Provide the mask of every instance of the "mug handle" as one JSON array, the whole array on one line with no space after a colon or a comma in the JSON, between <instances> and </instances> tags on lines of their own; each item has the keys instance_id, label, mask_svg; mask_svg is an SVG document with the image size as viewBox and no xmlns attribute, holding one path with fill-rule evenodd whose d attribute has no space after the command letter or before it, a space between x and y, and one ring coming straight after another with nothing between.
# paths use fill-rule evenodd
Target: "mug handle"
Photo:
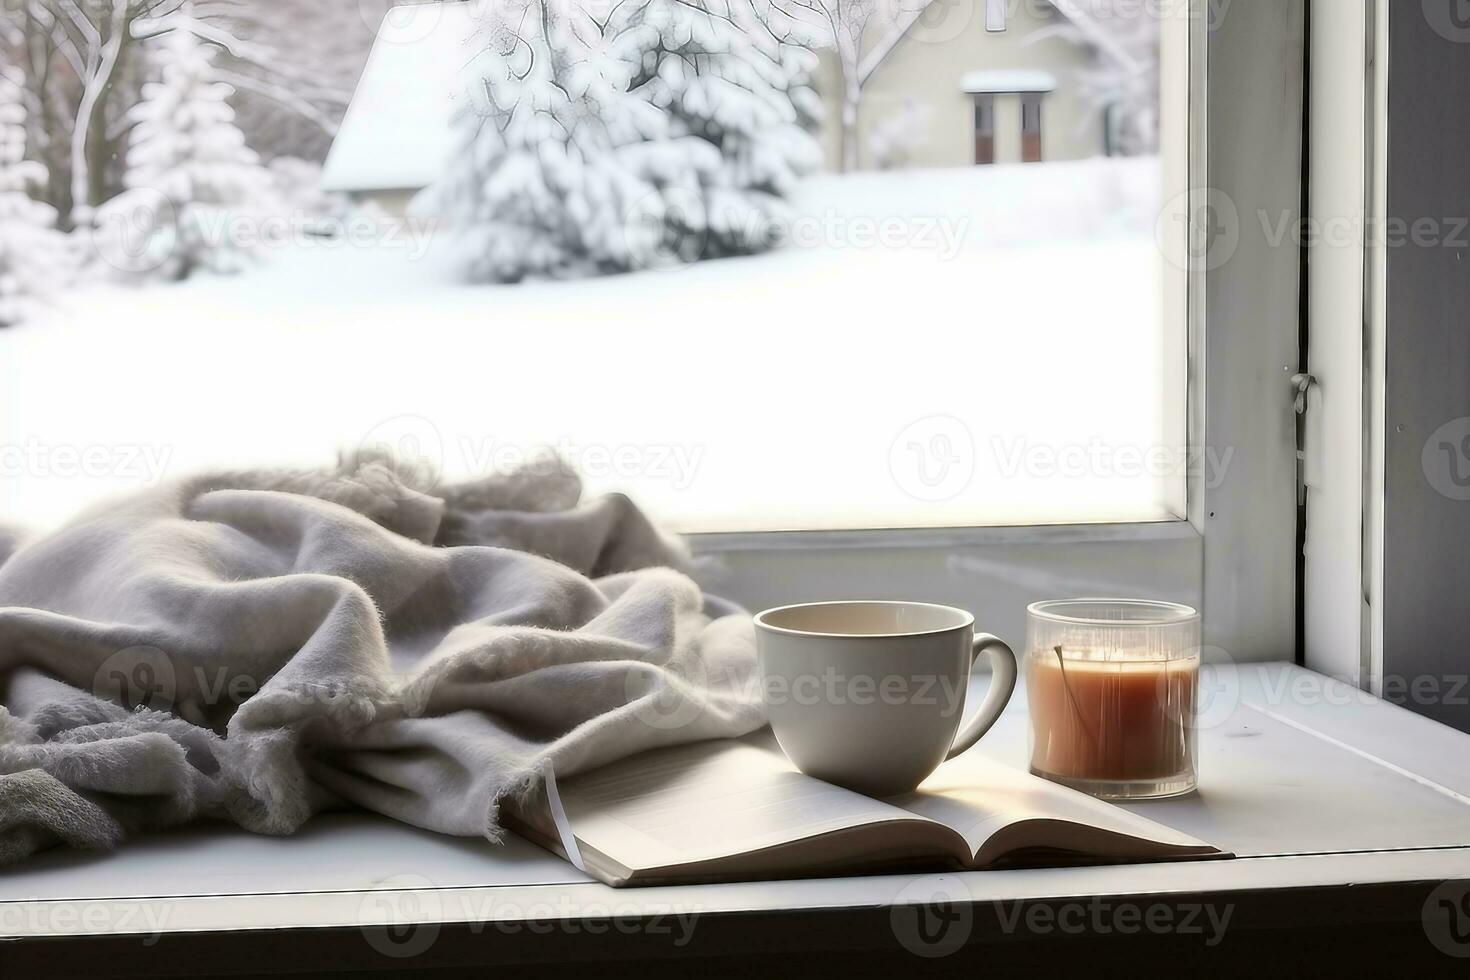
<instances>
[{"instance_id":1,"label":"mug handle","mask_svg":"<svg viewBox=\"0 0 1470 980\"><path fill-rule=\"evenodd\" d=\"M976 715L957 736L946 758L951 759L973 747L997 721L1013 693L1017 678L1017 661L1013 650L1002 640L992 634L978 634L974 636L971 669L982 652L988 654L993 673L993 678L984 701Z\"/></svg>"}]
</instances>

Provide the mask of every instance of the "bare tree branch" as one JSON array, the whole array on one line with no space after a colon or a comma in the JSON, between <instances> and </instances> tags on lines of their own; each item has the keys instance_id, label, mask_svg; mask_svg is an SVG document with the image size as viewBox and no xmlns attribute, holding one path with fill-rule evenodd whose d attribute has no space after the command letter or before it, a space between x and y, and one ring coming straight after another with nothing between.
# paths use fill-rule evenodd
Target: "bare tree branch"
<instances>
[{"instance_id":1,"label":"bare tree branch","mask_svg":"<svg viewBox=\"0 0 1470 980\"><path fill-rule=\"evenodd\" d=\"M922 0L913 10L905 12L890 28L884 36L862 60L858 68L858 80L859 88L865 86L871 77L932 4L934 0Z\"/></svg>"},{"instance_id":2,"label":"bare tree branch","mask_svg":"<svg viewBox=\"0 0 1470 980\"><path fill-rule=\"evenodd\" d=\"M290 89L251 75L221 69L218 73L219 78L240 90L252 92L275 102L317 125L330 136L335 136L339 127L339 121L323 112L309 100L302 98Z\"/></svg>"},{"instance_id":3,"label":"bare tree branch","mask_svg":"<svg viewBox=\"0 0 1470 980\"><path fill-rule=\"evenodd\" d=\"M87 155L89 138L96 124L97 108L114 76L128 32L129 0L113 0L107 39L96 52L94 66L86 78L73 132L71 153L73 206L94 206L100 202L92 200L91 172Z\"/></svg>"}]
</instances>

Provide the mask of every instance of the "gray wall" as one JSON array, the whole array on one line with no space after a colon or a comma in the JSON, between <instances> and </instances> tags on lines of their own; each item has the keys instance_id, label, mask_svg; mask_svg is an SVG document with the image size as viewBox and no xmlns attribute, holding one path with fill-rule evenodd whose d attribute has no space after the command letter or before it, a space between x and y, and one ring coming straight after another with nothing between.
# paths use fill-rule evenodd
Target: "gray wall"
<instances>
[{"instance_id":1,"label":"gray wall","mask_svg":"<svg viewBox=\"0 0 1470 980\"><path fill-rule=\"evenodd\" d=\"M1456 21L1457 0L1439 0L1438 6L1405 1L1390 4L1388 216L1408 222L1432 218L1434 231L1418 242L1395 244L1393 223L1388 226L1384 556L1384 695L1431 717L1470 732L1470 611L1470 328L1470 232L1460 226L1470 212L1470 20Z\"/></svg>"}]
</instances>

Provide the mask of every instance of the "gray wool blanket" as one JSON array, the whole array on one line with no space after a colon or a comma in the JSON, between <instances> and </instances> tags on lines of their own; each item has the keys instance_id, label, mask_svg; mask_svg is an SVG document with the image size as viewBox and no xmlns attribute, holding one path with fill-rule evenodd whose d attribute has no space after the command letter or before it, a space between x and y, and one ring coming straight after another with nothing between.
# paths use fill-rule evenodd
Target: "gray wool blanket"
<instances>
[{"instance_id":1,"label":"gray wool blanket","mask_svg":"<svg viewBox=\"0 0 1470 980\"><path fill-rule=\"evenodd\" d=\"M436 486L380 458L361 458L330 471L225 473L171 484L89 511L54 533L27 542L0 536L0 865L57 844L108 849L127 835L214 817L260 833L288 835L325 807L356 806L445 834L499 838L498 802L534 788L547 770L564 777L643 750L693 740L743 735L765 723L754 675L754 637L749 617L702 592L687 575L687 554L622 496L581 501L578 479L563 470L508 474L461 485Z\"/></svg>"}]
</instances>

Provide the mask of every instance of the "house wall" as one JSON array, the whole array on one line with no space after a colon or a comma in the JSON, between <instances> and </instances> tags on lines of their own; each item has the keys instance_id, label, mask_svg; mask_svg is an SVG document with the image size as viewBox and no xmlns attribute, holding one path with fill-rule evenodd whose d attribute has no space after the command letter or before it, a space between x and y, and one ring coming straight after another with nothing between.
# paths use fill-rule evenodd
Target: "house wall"
<instances>
[{"instance_id":1,"label":"house wall","mask_svg":"<svg viewBox=\"0 0 1470 980\"><path fill-rule=\"evenodd\" d=\"M1043 69L1056 76L1058 87L1043 103L1043 155L1045 160L1076 160L1104 153L1103 116L1082 94L1076 76L1088 66L1089 52L1068 40L1053 36L1028 42L1029 37L1050 23L1025 19L1027 5L1019 5L1007 32L993 35L984 29L983 3L946 4L946 17L935 24L922 24L900 41L867 84L859 111L860 167L875 166L868 142L876 126L887 118L902 113L909 99L929 108L926 137L911 154L907 165L918 167L959 167L974 163L974 100L959 87L963 74L974 70ZM821 133L829 169L840 170L842 85L834 56L825 52L816 80L826 106ZM1020 160L1020 105L1016 95L997 97L997 162Z\"/></svg>"}]
</instances>

